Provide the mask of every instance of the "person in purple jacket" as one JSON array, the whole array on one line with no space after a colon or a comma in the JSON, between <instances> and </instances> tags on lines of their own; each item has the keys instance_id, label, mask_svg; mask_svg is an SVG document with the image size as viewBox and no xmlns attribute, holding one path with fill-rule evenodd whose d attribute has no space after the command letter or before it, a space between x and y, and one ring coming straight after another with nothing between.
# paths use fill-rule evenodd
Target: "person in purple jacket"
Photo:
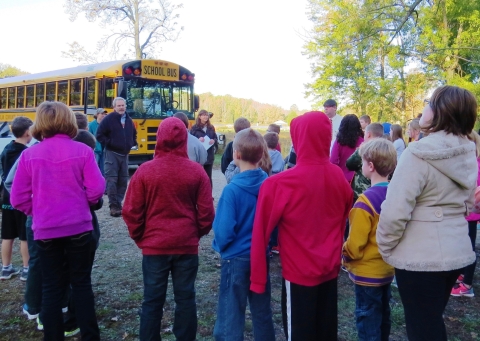
<instances>
[{"instance_id":1,"label":"person in purple jacket","mask_svg":"<svg viewBox=\"0 0 480 341\"><path fill-rule=\"evenodd\" d=\"M94 307L94 298L91 283L91 262L90 255L95 246L92 236L92 217L89 206L96 204L103 194L105 187L105 181L96 163L92 149L84 144L70 140L78 134L75 115L65 104L58 102L44 102L37 109L35 122L32 128L32 136L41 142L24 151L20 157L11 193L11 202L12 206L28 215L34 215L32 228L39 253L43 279L43 297L41 317L44 327L44 339L49 341L64 340L64 330L62 314L62 296L69 284L72 289L72 297L76 308L77 318L83 340L101 340ZM64 273L64 262L66 262L68 271Z\"/></svg>"}]
</instances>

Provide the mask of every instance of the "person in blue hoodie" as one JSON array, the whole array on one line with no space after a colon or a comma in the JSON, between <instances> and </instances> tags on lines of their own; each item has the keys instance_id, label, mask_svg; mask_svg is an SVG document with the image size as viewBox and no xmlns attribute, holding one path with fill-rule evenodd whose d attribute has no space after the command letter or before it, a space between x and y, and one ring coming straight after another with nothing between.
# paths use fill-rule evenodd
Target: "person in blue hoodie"
<instances>
[{"instance_id":1,"label":"person in blue hoodie","mask_svg":"<svg viewBox=\"0 0 480 341\"><path fill-rule=\"evenodd\" d=\"M256 294L249 290L250 284L250 252L252 233L258 193L261 185L267 177L266 173L258 167L258 163L267 147L264 138L255 130L248 128L237 133L233 142L233 158L240 171L224 189L219 201L213 226L215 236L212 246L214 250L220 253L222 260L219 299L217 311L217 318L214 329L214 336L216 341L231 340L243 340L246 306L248 301L252 317L254 340L271 341L275 340L275 336L270 303L271 298L269 277L267 280L267 290L261 294ZM267 254L265 249L265 258Z\"/></svg>"}]
</instances>

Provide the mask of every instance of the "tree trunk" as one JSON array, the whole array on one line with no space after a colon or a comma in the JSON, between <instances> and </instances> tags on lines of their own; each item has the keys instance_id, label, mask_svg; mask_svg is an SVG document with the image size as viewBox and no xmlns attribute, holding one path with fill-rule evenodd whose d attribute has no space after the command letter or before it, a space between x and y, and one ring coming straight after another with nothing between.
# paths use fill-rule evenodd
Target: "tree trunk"
<instances>
[{"instance_id":1,"label":"tree trunk","mask_svg":"<svg viewBox=\"0 0 480 341\"><path fill-rule=\"evenodd\" d=\"M138 0L134 0L134 15L135 19L134 26L134 38L135 50L136 58L139 59L143 59L143 51L141 50L140 43L140 36L139 21L140 23L139 7Z\"/></svg>"}]
</instances>

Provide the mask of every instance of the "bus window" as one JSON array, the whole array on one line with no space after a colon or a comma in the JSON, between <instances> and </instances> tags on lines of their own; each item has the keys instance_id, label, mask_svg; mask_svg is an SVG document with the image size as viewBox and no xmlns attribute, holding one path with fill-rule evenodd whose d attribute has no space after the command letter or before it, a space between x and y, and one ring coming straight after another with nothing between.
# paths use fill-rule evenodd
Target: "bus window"
<instances>
[{"instance_id":1,"label":"bus window","mask_svg":"<svg viewBox=\"0 0 480 341\"><path fill-rule=\"evenodd\" d=\"M26 87L26 106L27 108L31 108L35 106L34 104L35 100L34 91L34 85L30 85Z\"/></svg>"},{"instance_id":2,"label":"bus window","mask_svg":"<svg viewBox=\"0 0 480 341\"><path fill-rule=\"evenodd\" d=\"M17 88L17 108L23 108L25 107L24 103L25 93L25 88L24 86L20 86L18 87Z\"/></svg>"},{"instance_id":3,"label":"bus window","mask_svg":"<svg viewBox=\"0 0 480 341\"><path fill-rule=\"evenodd\" d=\"M76 79L74 80L70 80L70 105L72 106L77 105L81 105L82 99L82 80L80 79Z\"/></svg>"},{"instance_id":4,"label":"bus window","mask_svg":"<svg viewBox=\"0 0 480 341\"><path fill-rule=\"evenodd\" d=\"M88 82L88 99L87 104L90 105L94 105L95 103L95 99L96 87L98 83L99 82L93 79L89 79Z\"/></svg>"},{"instance_id":5,"label":"bus window","mask_svg":"<svg viewBox=\"0 0 480 341\"><path fill-rule=\"evenodd\" d=\"M50 82L52 83L47 83L46 90L46 101L55 101L56 91L56 83L54 82Z\"/></svg>"},{"instance_id":6,"label":"bus window","mask_svg":"<svg viewBox=\"0 0 480 341\"><path fill-rule=\"evenodd\" d=\"M68 81L59 81L58 84L57 101L67 104L68 92Z\"/></svg>"},{"instance_id":7,"label":"bus window","mask_svg":"<svg viewBox=\"0 0 480 341\"><path fill-rule=\"evenodd\" d=\"M179 111L183 112L193 120L193 115L191 112L191 98L192 90L191 86L176 85L175 83L141 79L133 79L128 82L127 95L127 109L131 118L165 118L170 116Z\"/></svg>"},{"instance_id":8,"label":"bus window","mask_svg":"<svg viewBox=\"0 0 480 341\"><path fill-rule=\"evenodd\" d=\"M0 109L6 109L7 107L7 89L0 89Z\"/></svg>"},{"instance_id":9,"label":"bus window","mask_svg":"<svg viewBox=\"0 0 480 341\"><path fill-rule=\"evenodd\" d=\"M36 87L36 101L35 106L39 106L45 99L44 100L45 94L45 84L37 84Z\"/></svg>"},{"instance_id":10,"label":"bus window","mask_svg":"<svg viewBox=\"0 0 480 341\"><path fill-rule=\"evenodd\" d=\"M115 98L115 92L113 79L106 79L105 82L105 102L104 107L107 108L111 108L113 107L112 103L114 98Z\"/></svg>"},{"instance_id":11,"label":"bus window","mask_svg":"<svg viewBox=\"0 0 480 341\"><path fill-rule=\"evenodd\" d=\"M15 89L17 88L12 87L10 88L8 88L8 108L15 108Z\"/></svg>"}]
</instances>

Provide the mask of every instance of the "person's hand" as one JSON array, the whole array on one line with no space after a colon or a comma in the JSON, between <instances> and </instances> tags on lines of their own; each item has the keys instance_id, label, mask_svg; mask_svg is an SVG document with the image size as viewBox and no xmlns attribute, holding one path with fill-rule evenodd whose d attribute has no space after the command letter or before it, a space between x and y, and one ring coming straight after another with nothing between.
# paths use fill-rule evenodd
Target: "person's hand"
<instances>
[{"instance_id":1,"label":"person's hand","mask_svg":"<svg viewBox=\"0 0 480 341\"><path fill-rule=\"evenodd\" d=\"M210 141L209 141L210 146L211 145L215 142L212 138Z\"/></svg>"},{"instance_id":2,"label":"person's hand","mask_svg":"<svg viewBox=\"0 0 480 341\"><path fill-rule=\"evenodd\" d=\"M204 137L199 137L199 141L201 142L204 142Z\"/></svg>"}]
</instances>

